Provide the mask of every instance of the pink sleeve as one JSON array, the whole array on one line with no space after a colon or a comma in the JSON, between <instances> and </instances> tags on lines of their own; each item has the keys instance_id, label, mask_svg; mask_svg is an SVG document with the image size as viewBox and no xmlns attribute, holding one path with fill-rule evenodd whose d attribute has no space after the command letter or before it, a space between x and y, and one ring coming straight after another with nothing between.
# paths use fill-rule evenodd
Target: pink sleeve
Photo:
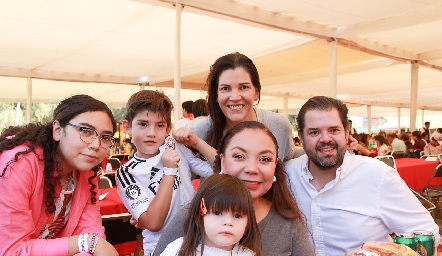
<instances>
[{"instance_id":1,"label":"pink sleeve","mask_svg":"<svg viewBox=\"0 0 442 256\"><path fill-rule=\"evenodd\" d=\"M97 197L97 201L95 204L91 204L90 200L89 199L81 215L77 226L73 234L78 235L84 233L97 233L101 238L105 238L104 232L104 228L102 225L99 203Z\"/></svg>"},{"instance_id":2,"label":"pink sleeve","mask_svg":"<svg viewBox=\"0 0 442 256\"><path fill-rule=\"evenodd\" d=\"M48 239L33 239L37 230L36 224L33 218L33 214L40 212L41 208L33 209L33 198L41 196L42 190L38 189L37 182L38 178L35 172L40 171L34 154L31 154L21 159L8 168L5 173L0 179L0 255L45 255L49 256L64 255L68 255L68 238ZM7 157L3 152L0 162L0 169L3 170ZM42 202L41 207L45 207Z\"/></svg>"}]
</instances>

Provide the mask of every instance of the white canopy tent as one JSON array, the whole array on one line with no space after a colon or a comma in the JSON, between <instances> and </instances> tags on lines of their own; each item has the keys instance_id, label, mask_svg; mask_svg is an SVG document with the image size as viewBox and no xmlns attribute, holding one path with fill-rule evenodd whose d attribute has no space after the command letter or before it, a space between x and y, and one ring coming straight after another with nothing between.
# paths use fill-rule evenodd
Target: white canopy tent
<instances>
[{"instance_id":1,"label":"white canopy tent","mask_svg":"<svg viewBox=\"0 0 442 256\"><path fill-rule=\"evenodd\" d=\"M442 105L442 2L437 0L352 1L348 0L325 1L317 0L234 0L183 0L178 2L183 6L180 23L177 20L176 1L160 0L79 0L75 1L59 0L10 1L0 0L0 91L0 102L15 102L55 102L77 93L87 93L114 106L124 106L129 96L143 84L164 90L173 98L174 91L170 89L174 84L174 67L177 58L181 88L200 91L181 91L181 99L186 100L204 97L203 87L210 65L220 56L237 50L252 58L258 68L263 88L260 107L286 113L295 113L308 97L315 95L335 95L350 105L352 115L375 116L378 107L384 116L398 116L398 108L412 108L399 113L410 113L410 125L419 127L424 115L419 109L441 111ZM178 56L175 41L176 35L180 36ZM180 33L176 33L175 24L180 24ZM413 77L411 63L416 68Z\"/></svg>"}]
</instances>

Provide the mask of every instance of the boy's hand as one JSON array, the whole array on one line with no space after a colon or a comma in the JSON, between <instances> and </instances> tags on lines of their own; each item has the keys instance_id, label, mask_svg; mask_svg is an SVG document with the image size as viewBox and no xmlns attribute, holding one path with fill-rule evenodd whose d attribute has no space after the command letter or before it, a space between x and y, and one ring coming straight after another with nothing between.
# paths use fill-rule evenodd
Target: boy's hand
<instances>
[{"instance_id":1,"label":"boy's hand","mask_svg":"<svg viewBox=\"0 0 442 256\"><path fill-rule=\"evenodd\" d=\"M172 168L176 168L178 167L178 163L180 160L180 158L178 154L174 149L170 148L169 148L165 150L166 151L162 154L162 158L163 166L165 167Z\"/></svg>"},{"instance_id":2,"label":"boy's hand","mask_svg":"<svg viewBox=\"0 0 442 256\"><path fill-rule=\"evenodd\" d=\"M172 132L174 133L172 134L176 141L184 145L194 147L198 142L199 137L190 129L186 127L182 127Z\"/></svg>"},{"instance_id":3,"label":"boy's hand","mask_svg":"<svg viewBox=\"0 0 442 256\"><path fill-rule=\"evenodd\" d=\"M132 225L136 228L141 228L139 225L137 220L132 216L130 220L130 224Z\"/></svg>"}]
</instances>

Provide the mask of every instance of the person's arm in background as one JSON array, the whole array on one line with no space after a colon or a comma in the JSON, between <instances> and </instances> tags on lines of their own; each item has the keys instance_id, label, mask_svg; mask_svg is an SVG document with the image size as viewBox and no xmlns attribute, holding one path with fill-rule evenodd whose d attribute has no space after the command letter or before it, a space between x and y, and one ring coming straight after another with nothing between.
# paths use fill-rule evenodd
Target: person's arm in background
<instances>
[{"instance_id":1,"label":"person's arm in background","mask_svg":"<svg viewBox=\"0 0 442 256\"><path fill-rule=\"evenodd\" d=\"M369 156L371 152L370 151L368 148L366 148L359 144L356 144L354 148L354 150L357 150L359 154L365 156Z\"/></svg>"}]
</instances>

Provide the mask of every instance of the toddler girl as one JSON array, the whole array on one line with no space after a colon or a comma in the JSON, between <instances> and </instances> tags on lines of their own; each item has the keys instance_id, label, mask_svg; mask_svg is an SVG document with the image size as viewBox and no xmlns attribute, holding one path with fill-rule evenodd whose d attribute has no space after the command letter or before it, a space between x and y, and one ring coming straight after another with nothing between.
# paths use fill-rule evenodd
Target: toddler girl
<instances>
[{"instance_id":1,"label":"toddler girl","mask_svg":"<svg viewBox=\"0 0 442 256\"><path fill-rule=\"evenodd\" d=\"M189 214L184 224L184 236L169 244L160 256L195 256L250 255L261 256L261 240L256 220L250 193L242 181L235 177L225 174L214 174L208 178L200 186L189 206Z\"/></svg>"}]
</instances>

